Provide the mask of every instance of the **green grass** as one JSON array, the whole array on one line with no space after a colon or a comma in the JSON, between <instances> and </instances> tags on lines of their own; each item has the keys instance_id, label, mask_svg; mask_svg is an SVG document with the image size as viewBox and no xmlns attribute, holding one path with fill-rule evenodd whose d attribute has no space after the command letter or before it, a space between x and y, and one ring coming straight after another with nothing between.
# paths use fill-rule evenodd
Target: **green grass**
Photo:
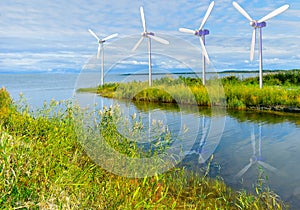
<instances>
[{"instance_id":1,"label":"green grass","mask_svg":"<svg viewBox=\"0 0 300 210\"><path fill-rule=\"evenodd\" d=\"M207 81L206 87L203 86L200 78L180 77L177 79L167 77L159 79L153 81L153 87L149 88L147 82L109 83L97 88L97 92L100 96L121 99L128 99L134 101L140 101L166 103L189 104L203 106L210 106L214 105L225 106L228 108L243 110L248 109L268 109L278 111L286 110L287 107L300 108L300 70L292 70L290 71L276 71L276 73L271 73L265 74L263 79L264 85L263 89L259 89L259 77L252 78L240 79L234 76L225 77L220 80L213 78Z\"/></svg>"},{"instance_id":2,"label":"green grass","mask_svg":"<svg viewBox=\"0 0 300 210\"><path fill-rule=\"evenodd\" d=\"M169 171L152 177L140 178L128 178L115 175L103 169L93 162L87 154L78 140L78 135L76 127L81 114L76 106L67 102L57 102L53 101L37 112L32 113L25 104L20 106L13 103L5 89L0 89L0 205L2 209L132 209L282 209L286 207L279 197L261 183L256 186L256 193L252 194L243 191L237 192L226 186L221 179L212 179L207 177L212 159L207 166L203 169L203 173L196 174L186 171L182 168L176 167ZM124 145L116 142L116 134L113 128L116 122L111 114L114 109L110 108L101 112L102 119L99 126L108 143L113 147L127 155L140 155L139 149L133 145L129 146L124 138Z\"/></svg>"},{"instance_id":3,"label":"green grass","mask_svg":"<svg viewBox=\"0 0 300 210\"><path fill-rule=\"evenodd\" d=\"M227 100L227 107L232 108L244 109L254 107L280 107L278 106L287 107L300 107L300 88L298 87L291 88L279 86L266 86L262 89L261 89L255 85L250 85L241 84L237 85L224 85L225 92Z\"/></svg>"},{"instance_id":4,"label":"green grass","mask_svg":"<svg viewBox=\"0 0 300 210\"><path fill-rule=\"evenodd\" d=\"M97 93L97 87L93 87L95 88L92 87L90 88L80 88L77 90L78 92L87 93Z\"/></svg>"}]
</instances>

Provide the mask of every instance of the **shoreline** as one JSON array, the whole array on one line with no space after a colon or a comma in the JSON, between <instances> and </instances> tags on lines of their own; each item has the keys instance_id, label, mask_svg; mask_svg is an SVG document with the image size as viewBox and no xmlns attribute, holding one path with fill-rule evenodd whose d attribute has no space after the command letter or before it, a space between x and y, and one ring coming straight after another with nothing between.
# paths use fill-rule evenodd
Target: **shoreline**
<instances>
[{"instance_id":1,"label":"shoreline","mask_svg":"<svg viewBox=\"0 0 300 210\"><path fill-rule=\"evenodd\" d=\"M251 110L266 111L283 112L284 113L294 113L292 114L300 113L300 109L299 107L295 107L289 106L288 107L282 106L262 106L258 107L252 106L254 107L249 107L248 110Z\"/></svg>"},{"instance_id":2,"label":"shoreline","mask_svg":"<svg viewBox=\"0 0 300 210\"><path fill-rule=\"evenodd\" d=\"M300 113L300 107L286 106L279 105L267 106L261 105L259 106L251 106L244 109L235 108L229 107L225 107L225 108L230 110L245 111L253 111L272 112L277 112L289 114L295 114ZM139 100L135 100L135 98L132 99L122 98L121 99L107 96L103 95L100 94L102 93L97 93L97 91L93 88L88 88L86 88L91 90L89 91L79 91L88 93L95 94L98 96L100 96L106 98L110 98L122 100L126 100L134 102L148 102L160 104L160 103L167 104L173 104L175 105L179 103L172 102L155 101ZM187 105L200 107L209 108L212 106L204 106L193 104L184 103L180 103L182 105ZM218 105L214 104L213 106L221 107L221 105Z\"/></svg>"}]
</instances>

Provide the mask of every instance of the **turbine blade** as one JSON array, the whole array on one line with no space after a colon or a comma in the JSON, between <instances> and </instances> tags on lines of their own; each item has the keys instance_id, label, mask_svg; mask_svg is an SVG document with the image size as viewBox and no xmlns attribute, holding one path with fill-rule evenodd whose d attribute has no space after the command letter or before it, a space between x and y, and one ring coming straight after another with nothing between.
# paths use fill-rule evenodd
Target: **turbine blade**
<instances>
[{"instance_id":1,"label":"turbine blade","mask_svg":"<svg viewBox=\"0 0 300 210\"><path fill-rule=\"evenodd\" d=\"M154 40L163 44L168 45L169 43L170 42L162 38L156 36L150 35L147 36Z\"/></svg>"},{"instance_id":2,"label":"turbine blade","mask_svg":"<svg viewBox=\"0 0 300 210\"><path fill-rule=\"evenodd\" d=\"M252 165L252 162L251 162L247 165L240 171L239 170L238 174L235 176L239 178L240 177L244 175L249 169Z\"/></svg>"},{"instance_id":3,"label":"turbine blade","mask_svg":"<svg viewBox=\"0 0 300 210\"><path fill-rule=\"evenodd\" d=\"M179 28L179 31L185 33L191 34L195 35L195 31L190 29L184 28Z\"/></svg>"},{"instance_id":4,"label":"turbine blade","mask_svg":"<svg viewBox=\"0 0 300 210\"><path fill-rule=\"evenodd\" d=\"M203 41L201 37L200 38L200 43L202 50L202 54L206 57L208 65L210 62L210 60L207 52Z\"/></svg>"},{"instance_id":5,"label":"turbine blade","mask_svg":"<svg viewBox=\"0 0 300 210\"><path fill-rule=\"evenodd\" d=\"M272 166L267 163L260 161L258 161L258 163L267 169L275 173L279 172L278 171L278 169Z\"/></svg>"},{"instance_id":6,"label":"turbine blade","mask_svg":"<svg viewBox=\"0 0 300 210\"><path fill-rule=\"evenodd\" d=\"M257 22L263 22L268 20L282 13L288 9L289 8L289 4L288 6L287 4L275 10L262 18Z\"/></svg>"},{"instance_id":7,"label":"turbine blade","mask_svg":"<svg viewBox=\"0 0 300 210\"><path fill-rule=\"evenodd\" d=\"M144 38L143 35L138 42L136 44L132 50L133 51L134 51L139 47L142 42Z\"/></svg>"},{"instance_id":8,"label":"turbine blade","mask_svg":"<svg viewBox=\"0 0 300 210\"><path fill-rule=\"evenodd\" d=\"M235 8L245 17L250 21L254 21L253 20L250 16L237 2L234 2L232 3Z\"/></svg>"},{"instance_id":9,"label":"turbine blade","mask_svg":"<svg viewBox=\"0 0 300 210\"><path fill-rule=\"evenodd\" d=\"M118 36L118 34L116 33L111 35L110 35L106 37L103 39L102 40L102 41L106 41L113 38Z\"/></svg>"},{"instance_id":10,"label":"turbine blade","mask_svg":"<svg viewBox=\"0 0 300 210\"><path fill-rule=\"evenodd\" d=\"M252 38L251 46L250 55L250 61L253 61L254 57L255 49L256 35L256 28L253 29Z\"/></svg>"},{"instance_id":11,"label":"turbine blade","mask_svg":"<svg viewBox=\"0 0 300 210\"><path fill-rule=\"evenodd\" d=\"M145 33L147 31L146 26L145 16L143 7L141 5L140 10L141 18L144 31Z\"/></svg>"},{"instance_id":12,"label":"turbine blade","mask_svg":"<svg viewBox=\"0 0 300 210\"><path fill-rule=\"evenodd\" d=\"M90 29L88 30L91 34L92 35L99 41L100 41L100 38Z\"/></svg>"},{"instance_id":13,"label":"turbine blade","mask_svg":"<svg viewBox=\"0 0 300 210\"><path fill-rule=\"evenodd\" d=\"M200 30L203 28L206 22L210 15L215 3L213 2L215 1L212 1L209 6L207 11L202 21L201 25L199 29Z\"/></svg>"},{"instance_id":14,"label":"turbine blade","mask_svg":"<svg viewBox=\"0 0 300 210\"><path fill-rule=\"evenodd\" d=\"M99 44L98 46L97 59L101 58L100 57L101 49L101 45Z\"/></svg>"}]
</instances>

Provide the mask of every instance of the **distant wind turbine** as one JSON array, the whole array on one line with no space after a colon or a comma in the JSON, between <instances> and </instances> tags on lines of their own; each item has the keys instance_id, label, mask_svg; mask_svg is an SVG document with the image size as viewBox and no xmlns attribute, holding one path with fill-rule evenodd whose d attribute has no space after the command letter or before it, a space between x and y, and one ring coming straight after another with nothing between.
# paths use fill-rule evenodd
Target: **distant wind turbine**
<instances>
[{"instance_id":1,"label":"distant wind turbine","mask_svg":"<svg viewBox=\"0 0 300 210\"><path fill-rule=\"evenodd\" d=\"M153 32L149 32L147 31L145 18L144 11L143 7L140 7L140 11L143 28L143 32L141 34L142 37L140 39L133 48L132 51L135 51L140 45L144 39L144 38L148 38L148 44L149 68L149 86L152 86L152 69L151 52L151 39L152 39L163 44L168 44L170 43L166 40L156 36Z\"/></svg>"},{"instance_id":2,"label":"distant wind turbine","mask_svg":"<svg viewBox=\"0 0 300 210\"><path fill-rule=\"evenodd\" d=\"M91 29L87 30L90 32L92 36L93 36L97 39L98 45L97 59L101 58L100 57L101 52L102 50L102 62L101 75L100 86L103 86L104 84L104 46L103 46L106 41L113 38L118 36L118 34L116 33L108 36L102 39L100 39Z\"/></svg>"},{"instance_id":3,"label":"distant wind turbine","mask_svg":"<svg viewBox=\"0 0 300 210\"><path fill-rule=\"evenodd\" d=\"M193 30L185 28L179 28L179 31L182 32L198 36L200 38L200 42L202 50L202 56L203 62L202 77L203 85L207 84L206 83L206 59L208 64L210 63L210 60L207 51L205 47L205 36L209 34L209 30L205 29L203 29L204 26L207 21L207 20L210 15L215 3L212 1L209 6L205 15L199 28L200 29L194 30Z\"/></svg>"},{"instance_id":4,"label":"distant wind turbine","mask_svg":"<svg viewBox=\"0 0 300 210\"><path fill-rule=\"evenodd\" d=\"M288 9L290 7L287 4L277 9L265 16L259 20L255 20L251 18L249 14L236 2L233 2L233 6L246 18L250 21L250 27L251 25L254 29L253 28L251 47L250 56L250 60L253 61L254 55L255 46L256 36L256 29L260 28L259 29L259 47L260 57L259 55L260 63L260 67L259 71L260 79L260 88L264 87L263 86L263 66L262 47L262 28L267 26L266 21L282 13Z\"/></svg>"}]
</instances>

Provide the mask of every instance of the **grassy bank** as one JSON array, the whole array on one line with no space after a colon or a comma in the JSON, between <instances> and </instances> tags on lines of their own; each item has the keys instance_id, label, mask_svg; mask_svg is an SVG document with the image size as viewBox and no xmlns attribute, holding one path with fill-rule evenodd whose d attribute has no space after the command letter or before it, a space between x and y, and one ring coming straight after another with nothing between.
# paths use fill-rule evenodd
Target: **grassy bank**
<instances>
[{"instance_id":1,"label":"grassy bank","mask_svg":"<svg viewBox=\"0 0 300 210\"><path fill-rule=\"evenodd\" d=\"M153 87L149 88L147 82L113 83L106 84L102 87L87 89L80 89L79 91L95 92L104 97L108 97L120 99L129 99L135 101L142 101L168 103L189 104L196 104L200 106L223 105L231 108L243 110L248 109L264 109L278 111L300 112L300 71L294 70L266 74L263 79L264 85L263 89L259 89L259 77L252 78L240 79L234 76L225 77L220 80L214 78L207 81L207 86L204 87L200 78L190 78L180 77L177 79L167 77L153 81Z\"/></svg>"},{"instance_id":2,"label":"grassy bank","mask_svg":"<svg viewBox=\"0 0 300 210\"><path fill-rule=\"evenodd\" d=\"M137 209L254 209L281 209L285 207L277 195L272 192L259 180L255 189L256 193L251 194L244 191L236 192L225 185L221 179L208 179L209 164L204 168L202 174L197 175L178 167L160 175L140 179L117 176L103 169L94 163L89 157L78 140L78 133L75 133L79 114L77 108L69 103L59 103L54 101L47 105L36 113L32 113L26 106L16 106L11 100L6 90L0 89L0 207L6 209ZM105 109L100 114L102 119L99 126L108 143L117 150L127 155L141 154L138 148L130 144L124 138L124 144L120 144L116 141L115 122L111 116L113 109Z\"/></svg>"}]
</instances>

